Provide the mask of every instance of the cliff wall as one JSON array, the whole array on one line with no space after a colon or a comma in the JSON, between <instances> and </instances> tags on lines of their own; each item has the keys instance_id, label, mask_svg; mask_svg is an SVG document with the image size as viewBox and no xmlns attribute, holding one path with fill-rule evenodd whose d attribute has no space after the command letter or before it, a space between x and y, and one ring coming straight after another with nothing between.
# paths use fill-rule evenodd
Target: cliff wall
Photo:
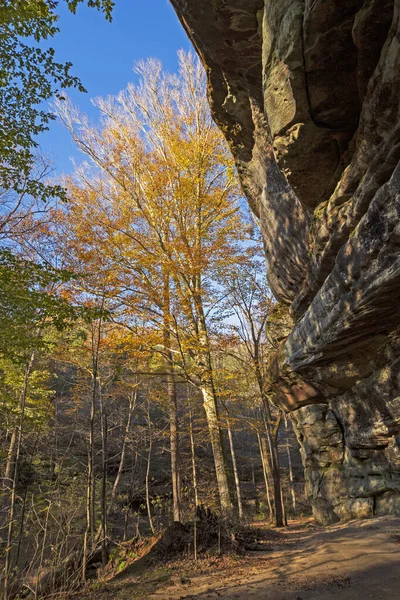
<instances>
[{"instance_id":1,"label":"cliff wall","mask_svg":"<svg viewBox=\"0 0 400 600\"><path fill-rule=\"evenodd\" d=\"M214 118L226 136L235 157L243 188L262 229L271 288L280 303L280 316L289 327L271 364L271 383L276 402L291 413L302 449L308 492L316 518L322 522L400 512L400 118L400 0L170 0L208 71L209 98Z\"/></svg>"}]
</instances>

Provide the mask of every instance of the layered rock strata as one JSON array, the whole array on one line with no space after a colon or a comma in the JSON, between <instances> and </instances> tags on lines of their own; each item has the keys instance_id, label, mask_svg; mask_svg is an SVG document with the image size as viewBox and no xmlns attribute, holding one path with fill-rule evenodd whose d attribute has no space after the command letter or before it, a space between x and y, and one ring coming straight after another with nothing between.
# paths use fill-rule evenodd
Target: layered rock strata
<instances>
[{"instance_id":1,"label":"layered rock strata","mask_svg":"<svg viewBox=\"0 0 400 600\"><path fill-rule=\"evenodd\" d=\"M400 225L400 0L171 0L207 71L211 111L230 144L247 198L260 223L264 240L270 284L291 327L271 363L272 388L277 402L292 414L302 449L308 492L316 518L322 522L400 512Z\"/></svg>"}]
</instances>

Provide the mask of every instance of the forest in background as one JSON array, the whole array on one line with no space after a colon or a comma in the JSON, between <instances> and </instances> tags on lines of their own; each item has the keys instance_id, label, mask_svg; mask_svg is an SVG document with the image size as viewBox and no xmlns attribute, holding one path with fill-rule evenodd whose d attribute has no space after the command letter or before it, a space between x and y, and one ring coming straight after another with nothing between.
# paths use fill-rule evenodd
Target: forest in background
<instances>
[{"instance_id":1,"label":"forest in background","mask_svg":"<svg viewBox=\"0 0 400 600\"><path fill-rule=\"evenodd\" d=\"M1 100L9 106L1 136L0 253L0 450L2 458L0 514L3 596L7 600L23 585L34 596L75 587L108 562L114 544L155 534L174 522L195 524L191 552L196 557L196 523L203 512L232 525L264 517L280 527L293 515L308 510L302 488L303 477L297 444L289 421L272 403L267 358L285 332L279 333L277 307L268 287L257 224L245 208L234 165L225 141L210 116L204 71L195 56L180 52L180 74L167 74L154 58L136 65L140 81L113 97L95 100L101 118L95 126L48 83L49 73L60 89L82 85L49 55L32 54L19 40L27 34L39 39L53 34L51 3L34 3L40 12L26 15L23 3L9 3L4 21L10 46L2 49L2 59L8 59L8 95ZM39 152L34 138L53 118L40 109L40 102L56 96L54 110L84 155L73 176L55 181L51 177L52 165ZM22 102L11 102L19 86L33 90ZM95 2L109 16L110 3Z\"/></svg>"}]
</instances>

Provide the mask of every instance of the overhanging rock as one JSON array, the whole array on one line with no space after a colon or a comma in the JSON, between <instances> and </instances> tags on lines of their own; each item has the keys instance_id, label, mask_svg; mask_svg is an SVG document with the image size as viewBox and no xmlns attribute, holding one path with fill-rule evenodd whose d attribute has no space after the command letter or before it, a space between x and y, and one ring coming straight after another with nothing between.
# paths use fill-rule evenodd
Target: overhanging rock
<instances>
[{"instance_id":1,"label":"overhanging rock","mask_svg":"<svg viewBox=\"0 0 400 600\"><path fill-rule=\"evenodd\" d=\"M291 315L292 329L273 362L273 377L277 400L292 414L302 448L308 491L316 517L322 521L400 512L400 378L398 364L400 346L400 0L170 0L207 69L211 111L230 144L247 198L262 227L271 289Z\"/></svg>"}]
</instances>

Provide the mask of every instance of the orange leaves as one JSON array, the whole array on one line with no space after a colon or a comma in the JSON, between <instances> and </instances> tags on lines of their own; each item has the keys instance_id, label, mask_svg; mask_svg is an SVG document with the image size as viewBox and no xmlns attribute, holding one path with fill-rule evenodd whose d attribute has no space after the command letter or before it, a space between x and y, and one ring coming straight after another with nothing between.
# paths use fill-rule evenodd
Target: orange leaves
<instances>
[{"instance_id":1,"label":"orange leaves","mask_svg":"<svg viewBox=\"0 0 400 600\"><path fill-rule=\"evenodd\" d=\"M86 153L93 165L82 165L67 185L70 203L64 210L63 226L70 259L77 269L86 272L81 284L85 292L95 298L105 294L114 320L130 328L145 324L147 336L155 335L171 316L168 328L173 332L175 348L182 354L193 356L199 347L201 353L207 344L205 307L219 301L221 275L240 261L241 243L248 238L247 227L239 207L240 191L233 162L221 133L211 119L205 92L206 80L202 67L194 56L180 53L180 77L163 72L159 62L152 60L137 65L141 80L138 86L131 85L116 97L95 100L101 114L101 126L93 127L71 107L63 103L61 116L82 151ZM167 280L169 290L168 299L163 291Z\"/></svg>"}]
</instances>

